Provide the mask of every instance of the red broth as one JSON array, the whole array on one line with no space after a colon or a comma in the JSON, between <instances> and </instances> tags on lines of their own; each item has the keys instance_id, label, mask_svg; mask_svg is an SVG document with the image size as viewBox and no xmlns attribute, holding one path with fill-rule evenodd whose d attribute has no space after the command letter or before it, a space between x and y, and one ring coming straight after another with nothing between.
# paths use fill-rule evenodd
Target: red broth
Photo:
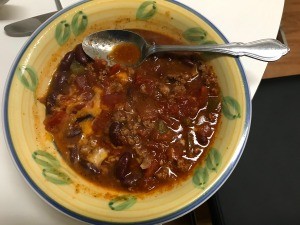
<instances>
[{"instance_id":1,"label":"red broth","mask_svg":"<svg viewBox=\"0 0 300 225\"><path fill-rule=\"evenodd\" d=\"M181 54L169 53L152 55L137 68L124 67L118 64L110 67L104 59L91 60L83 51L80 44L75 49L67 53L61 61L55 73L43 102L46 107L46 118L44 122L46 128L53 136L58 149L65 160L78 174L95 183L110 189L134 192L147 192L171 187L187 178L192 172L194 167L202 162L210 148L220 120L221 102L220 91L216 77L212 68L203 61L198 54ZM137 30L145 39L154 44L179 44L174 40L161 34L148 31Z\"/></svg>"},{"instance_id":2,"label":"red broth","mask_svg":"<svg viewBox=\"0 0 300 225\"><path fill-rule=\"evenodd\" d=\"M137 64L141 56L140 50L139 49L135 44L131 43L120 43L113 48L111 53L108 55L109 59L123 65L132 65Z\"/></svg>"}]
</instances>

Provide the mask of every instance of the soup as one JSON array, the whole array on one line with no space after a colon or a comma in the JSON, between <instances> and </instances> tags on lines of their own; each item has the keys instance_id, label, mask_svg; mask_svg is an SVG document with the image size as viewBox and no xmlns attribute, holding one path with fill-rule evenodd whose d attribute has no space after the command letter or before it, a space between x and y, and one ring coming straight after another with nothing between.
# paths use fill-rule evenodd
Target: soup
<instances>
[{"instance_id":1,"label":"soup","mask_svg":"<svg viewBox=\"0 0 300 225\"><path fill-rule=\"evenodd\" d=\"M117 64L110 67L104 59L91 60L83 51L80 43L75 49L67 53L61 61L54 75L46 95L42 101L46 107L45 127L53 136L59 152L68 164L79 174L89 180L106 188L128 192L146 192L172 187L186 179L192 172L194 167L201 163L209 150L220 122L221 100L220 91L214 70L202 60L199 54L191 53L162 53L153 55L148 58L137 68L127 67ZM178 44L178 42L169 37L151 31L135 30L151 44ZM117 56L122 58L122 50Z\"/></svg>"}]
</instances>

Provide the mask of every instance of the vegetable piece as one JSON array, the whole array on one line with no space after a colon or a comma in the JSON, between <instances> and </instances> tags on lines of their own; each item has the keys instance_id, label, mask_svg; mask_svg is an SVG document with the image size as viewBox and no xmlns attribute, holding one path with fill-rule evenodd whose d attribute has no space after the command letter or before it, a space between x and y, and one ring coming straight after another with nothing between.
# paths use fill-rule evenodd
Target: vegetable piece
<instances>
[{"instance_id":1,"label":"vegetable piece","mask_svg":"<svg viewBox=\"0 0 300 225\"><path fill-rule=\"evenodd\" d=\"M83 66L79 63L77 61L73 61L73 62L70 67L71 71L72 74L79 75L85 72L85 70L84 66Z\"/></svg>"},{"instance_id":2,"label":"vegetable piece","mask_svg":"<svg viewBox=\"0 0 300 225\"><path fill-rule=\"evenodd\" d=\"M168 130L167 126L166 125L163 120L159 120L158 123L158 130L160 134L165 134Z\"/></svg>"},{"instance_id":3,"label":"vegetable piece","mask_svg":"<svg viewBox=\"0 0 300 225\"><path fill-rule=\"evenodd\" d=\"M51 115L47 116L44 122L45 126L47 130L53 133L59 132L59 127L62 123L62 122L66 117L66 116L65 112L61 111L57 111Z\"/></svg>"},{"instance_id":4,"label":"vegetable piece","mask_svg":"<svg viewBox=\"0 0 300 225\"><path fill-rule=\"evenodd\" d=\"M122 93L115 93L111 94L107 94L102 96L102 100L105 105L111 108L114 108L116 104L124 102L125 98L125 95Z\"/></svg>"}]
</instances>

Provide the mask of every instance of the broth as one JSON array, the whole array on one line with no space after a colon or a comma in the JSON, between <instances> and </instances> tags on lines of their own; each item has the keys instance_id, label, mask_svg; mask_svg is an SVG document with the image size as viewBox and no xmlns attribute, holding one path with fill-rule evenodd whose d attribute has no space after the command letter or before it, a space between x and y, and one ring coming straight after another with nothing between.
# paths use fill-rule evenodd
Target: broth
<instances>
[{"instance_id":1,"label":"broth","mask_svg":"<svg viewBox=\"0 0 300 225\"><path fill-rule=\"evenodd\" d=\"M80 43L75 49L67 53L61 61L55 73L43 102L46 107L46 118L44 122L46 128L53 136L56 144L62 156L75 171L87 179L104 187L127 192L146 192L168 188L186 179L197 165L203 160L213 141L214 135L220 122L221 102L220 91L216 76L212 68L203 61L198 54L192 53L185 54L161 53L150 56L137 68L124 67L120 65L108 66L104 59L92 60L84 53ZM151 44L178 44L178 42L169 37L151 31L135 30ZM118 57L124 58L122 51L118 51Z\"/></svg>"}]
</instances>

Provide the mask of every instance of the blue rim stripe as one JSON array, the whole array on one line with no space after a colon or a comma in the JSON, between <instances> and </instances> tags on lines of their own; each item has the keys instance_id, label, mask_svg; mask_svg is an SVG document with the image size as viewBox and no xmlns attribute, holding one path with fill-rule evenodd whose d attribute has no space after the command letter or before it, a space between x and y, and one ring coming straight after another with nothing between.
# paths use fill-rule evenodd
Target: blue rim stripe
<instances>
[{"instance_id":1,"label":"blue rim stripe","mask_svg":"<svg viewBox=\"0 0 300 225\"><path fill-rule=\"evenodd\" d=\"M3 123L6 141L10 151L10 153L18 169L22 174L27 183L30 185L39 196L52 206L63 213L76 219L85 222L93 224L104 225L121 224L119 223L115 223L102 221L90 218L74 212L66 208L52 199L35 184L22 165L16 153L9 130L8 117L8 106L9 92L14 74L19 62L25 51L35 37L49 24L55 19L67 11L84 3L89 1L88 0L84 0L61 10L52 16L34 32L21 49L13 63L13 65L10 70L8 78L5 85L3 101ZM235 59L242 76L242 79L245 91L246 107L246 122L243 131L243 135L237 149L238 153L221 177L205 194L189 205L175 212L157 219L142 222L126 223L120 223L123 224L133 224L148 225L167 222L173 220L186 214L198 207L202 204L218 190L227 179L234 169L242 154L247 140L250 128L252 108L251 107L251 101L249 87L243 67L239 59ZM227 39L211 22L198 12L183 4L173 0L166 0L169 2L177 5L189 11L197 16L207 23L222 39L225 43L229 43Z\"/></svg>"}]
</instances>

